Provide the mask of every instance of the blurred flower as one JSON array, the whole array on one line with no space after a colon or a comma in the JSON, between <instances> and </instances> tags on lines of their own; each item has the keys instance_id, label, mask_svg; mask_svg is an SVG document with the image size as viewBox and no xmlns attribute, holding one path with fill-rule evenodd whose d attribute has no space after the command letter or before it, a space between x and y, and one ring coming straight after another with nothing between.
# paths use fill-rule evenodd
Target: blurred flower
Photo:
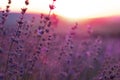
<instances>
[{"instance_id":1,"label":"blurred flower","mask_svg":"<svg viewBox=\"0 0 120 80\"><path fill-rule=\"evenodd\" d=\"M28 8L21 8L22 12L20 13L24 14L25 14L25 13L27 9Z\"/></svg>"},{"instance_id":2,"label":"blurred flower","mask_svg":"<svg viewBox=\"0 0 120 80\"><path fill-rule=\"evenodd\" d=\"M6 7L7 9L11 7L9 6L8 4Z\"/></svg>"},{"instance_id":3,"label":"blurred flower","mask_svg":"<svg viewBox=\"0 0 120 80\"><path fill-rule=\"evenodd\" d=\"M45 17L45 18L47 21L51 19L49 17Z\"/></svg>"},{"instance_id":4,"label":"blurred flower","mask_svg":"<svg viewBox=\"0 0 120 80\"><path fill-rule=\"evenodd\" d=\"M9 9L6 9L7 14L9 11Z\"/></svg>"},{"instance_id":5,"label":"blurred flower","mask_svg":"<svg viewBox=\"0 0 120 80\"><path fill-rule=\"evenodd\" d=\"M50 27L52 23L50 21L47 26Z\"/></svg>"},{"instance_id":6,"label":"blurred flower","mask_svg":"<svg viewBox=\"0 0 120 80\"><path fill-rule=\"evenodd\" d=\"M25 2L26 5L29 5L29 1L27 0Z\"/></svg>"},{"instance_id":7,"label":"blurred flower","mask_svg":"<svg viewBox=\"0 0 120 80\"><path fill-rule=\"evenodd\" d=\"M5 12L5 11L1 11L3 15Z\"/></svg>"},{"instance_id":8,"label":"blurred flower","mask_svg":"<svg viewBox=\"0 0 120 80\"><path fill-rule=\"evenodd\" d=\"M23 22L22 21L18 21L18 24L23 24Z\"/></svg>"},{"instance_id":9,"label":"blurred flower","mask_svg":"<svg viewBox=\"0 0 120 80\"><path fill-rule=\"evenodd\" d=\"M44 30L47 32L45 33L49 33L49 30L48 29Z\"/></svg>"},{"instance_id":10,"label":"blurred flower","mask_svg":"<svg viewBox=\"0 0 120 80\"><path fill-rule=\"evenodd\" d=\"M75 25L75 26L72 27L72 30L75 30L77 28L78 24L77 22Z\"/></svg>"},{"instance_id":11,"label":"blurred flower","mask_svg":"<svg viewBox=\"0 0 120 80\"><path fill-rule=\"evenodd\" d=\"M41 20L44 16L42 13L40 16Z\"/></svg>"},{"instance_id":12,"label":"blurred flower","mask_svg":"<svg viewBox=\"0 0 120 80\"><path fill-rule=\"evenodd\" d=\"M11 4L11 0L8 0L8 4Z\"/></svg>"},{"instance_id":13,"label":"blurred flower","mask_svg":"<svg viewBox=\"0 0 120 80\"><path fill-rule=\"evenodd\" d=\"M56 7L54 5L49 5L50 10L52 10Z\"/></svg>"}]
</instances>

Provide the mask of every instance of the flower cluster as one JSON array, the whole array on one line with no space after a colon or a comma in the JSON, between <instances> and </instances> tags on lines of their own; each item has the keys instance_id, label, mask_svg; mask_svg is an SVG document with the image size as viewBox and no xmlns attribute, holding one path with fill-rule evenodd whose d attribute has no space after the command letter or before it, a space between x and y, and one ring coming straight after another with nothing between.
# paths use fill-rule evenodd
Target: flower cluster
<instances>
[{"instance_id":1,"label":"flower cluster","mask_svg":"<svg viewBox=\"0 0 120 80\"><path fill-rule=\"evenodd\" d=\"M120 43L119 39L115 40L98 35L94 36L94 31L92 26L88 25L87 28L87 36L83 37L79 32L79 30L80 26L76 22L74 26L73 26L66 30L66 32L61 33L57 32L58 28L59 25L57 25L58 21L57 15L53 14L51 16L51 12L55 7L54 3L57 0L52 0L53 2L53 3L49 5L50 11L49 10L49 15L43 14L38 15L40 16L29 16L29 20L27 17L26 12L28 8L27 8L29 4L29 0L25 0L25 4L24 2L25 7L21 8L20 16L16 22L17 26L15 24L13 28L9 27L9 29L7 26L3 28L4 25L8 15L11 2L11 0L8 0L8 5L6 6L6 10L2 11L0 15L2 15L0 21L0 25L2 28L0 27L0 80L54 80L119 80L120 78L120 65L119 61L120 61L119 55L120 53L119 49L120 47ZM7 32L6 35L1 34L2 32L3 31ZM109 55L110 57L107 56Z\"/></svg>"}]
</instances>

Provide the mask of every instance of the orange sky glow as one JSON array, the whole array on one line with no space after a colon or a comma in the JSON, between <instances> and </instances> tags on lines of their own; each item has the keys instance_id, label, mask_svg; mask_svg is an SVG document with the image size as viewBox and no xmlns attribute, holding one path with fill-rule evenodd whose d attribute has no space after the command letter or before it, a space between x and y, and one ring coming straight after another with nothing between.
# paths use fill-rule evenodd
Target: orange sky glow
<instances>
[{"instance_id":1,"label":"orange sky glow","mask_svg":"<svg viewBox=\"0 0 120 80\"><path fill-rule=\"evenodd\" d=\"M67 18L76 19L95 18L98 17L115 16L117 15L118 17L120 14L120 0L56 0L55 5L56 7L53 12L54 13ZM52 0L29 0L30 4L28 7L28 12L35 13L48 13L49 11L49 4L53 3L52 2ZM21 8L25 7L24 1L26 0L12 0L11 8L10 8L12 12L19 12L21 11L20 7ZM6 4L7 6L7 1L9 0L1 0L0 3L0 10L5 9Z\"/></svg>"}]
</instances>

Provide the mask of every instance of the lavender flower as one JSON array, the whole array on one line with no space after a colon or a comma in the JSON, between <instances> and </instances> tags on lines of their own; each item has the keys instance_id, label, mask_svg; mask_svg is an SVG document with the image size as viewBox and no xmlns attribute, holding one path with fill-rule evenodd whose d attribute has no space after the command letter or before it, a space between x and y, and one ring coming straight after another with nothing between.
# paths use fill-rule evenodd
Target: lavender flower
<instances>
[{"instance_id":1,"label":"lavender flower","mask_svg":"<svg viewBox=\"0 0 120 80\"><path fill-rule=\"evenodd\" d=\"M22 12L20 13L24 15L27 10L27 8L21 8Z\"/></svg>"},{"instance_id":2,"label":"lavender flower","mask_svg":"<svg viewBox=\"0 0 120 80\"><path fill-rule=\"evenodd\" d=\"M11 4L11 0L8 0L8 4Z\"/></svg>"},{"instance_id":3,"label":"lavender flower","mask_svg":"<svg viewBox=\"0 0 120 80\"><path fill-rule=\"evenodd\" d=\"M29 5L29 0L25 0L25 4L28 5Z\"/></svg>"}]
</instances>

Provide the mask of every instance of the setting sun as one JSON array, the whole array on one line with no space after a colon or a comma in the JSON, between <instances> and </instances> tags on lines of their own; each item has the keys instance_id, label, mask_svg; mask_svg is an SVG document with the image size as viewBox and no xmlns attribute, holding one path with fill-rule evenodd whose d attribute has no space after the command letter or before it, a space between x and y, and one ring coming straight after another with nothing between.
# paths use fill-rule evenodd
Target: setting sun
<instances>
[{"instance_id":1,"label":"setting sun","mask_svg":"<svg viewBox=\"0 0 120 80\"><path fill-rule=\"evenodd\" d=\"M120 0L0 0L0 80L120 80Z\"/></svg>"},{"instance_id":2,"label":"setting sun","mask_svg":"<svg viewBox=\"0 0 120 80\"><path fill-rule=\"evenodd\" d=\"M59 0L56 2L56 6L57 8L55 9L56 13L57 13L68 18L85 18L98 17L111 16L115 15L119 15L120 13L120 4L119 6L120 1L118 0L67 0L61 1L63 0Z\"/></svg>"},{"instance_id":3,"label":"setting sun","mask_svg":"<svg viewBox=\"0 0 120 80\"><path fill-rule=\"evenodd\" d=\"M67 18L78 19L91 18L102 17L109 16L120 15L120 4L119 6L120 1L118 0L57 0L55 4L56 8L56 9L52 12L57 14L59 15ZM35 13L48 13L49 11L49 4L51 4L52 0L29 0L30 4L28 7L28 12ZM26 0L12 0L11 11L18 12L21 10L19 9L25 6L24 1ZM2 0L0 4L0 8L3 9L4 9L7 2L7 0Z\"/></svg>"}]
</instances>

